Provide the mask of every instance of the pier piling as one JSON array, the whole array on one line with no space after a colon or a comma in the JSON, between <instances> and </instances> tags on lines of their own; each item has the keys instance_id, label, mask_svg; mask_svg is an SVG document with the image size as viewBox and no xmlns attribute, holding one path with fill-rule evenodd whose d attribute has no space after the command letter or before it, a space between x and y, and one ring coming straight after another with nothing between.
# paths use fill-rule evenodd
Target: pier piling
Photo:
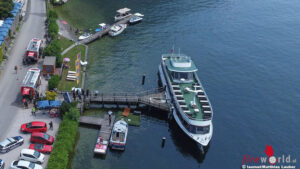
<instances>
[{"instance_id":1,"label":"pier piling","mask_svg":"<svg viewBox=\"0 0 300 169\"><path fill-rule=\"evenodd\" d=\"M163 136L162 141L161 147L164 148L166 139L166 137L164 137Z\"/></svg>"},{"instance_id":2,"label":"pier piling","mask_svg":"<svg viewBox=\"0 0 300 169\"><path fill-rule=\"evenodd\" d=\"M145 73L142 77L142 85L144 85L145 81L145 76L146 78Z\"/></svg>"}]
</instances>

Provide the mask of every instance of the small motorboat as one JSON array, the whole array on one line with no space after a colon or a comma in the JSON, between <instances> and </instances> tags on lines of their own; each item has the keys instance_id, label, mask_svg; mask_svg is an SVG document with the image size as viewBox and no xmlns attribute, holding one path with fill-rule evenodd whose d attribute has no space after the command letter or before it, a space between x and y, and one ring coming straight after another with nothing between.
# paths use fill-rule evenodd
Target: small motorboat
<instances>
[{"instance_id":1,"label":"small motorboat","mask_svg":"<svg viewBox=\"0 0 300 169\"><path fill-rule=\"evenodd\" d=\"M117 24L119 25L115 25L110 28L109 32L108 32L110 36L116 36L120 34L124 31L127 26L127 24Z\"/></svg>"},{"instance_id":2,"label":"small motorboat","mask_svg":"<svg viewBox=\"0 0 300 169\"><path fill-rule=\"evenodd\" d=\"M128 124L122 119L121 119L114 124L113 129L110 140L110 146L112 149L121 150L125 150L126 141L128 132Z\"/></svg>"},{"instance_id":3,"label":"small motorboat","mask_svg":"<svg viewBox=\"0 0 300 169\"><path fill-rule=\"evenodd\" d=\"M104 140L101 136L98 136L96 144L94 149L94 153L97 154L106 154L107 149L108 145L108 141Z\"/></svg>"},{"instance_id":4,"label":"small motorboat","mask_svg":"<svg viewBox=\"0 0 300 169\"><path fill-rule=\"evenodd\" d=\"M118 21L123 19L133 14L129 13L129 11L132 9L127 8L123 8L118 10L117 11L118 14L114 17L115 21Z\"/></svg>"},{"instance_id":5,"label":"small motorboat","mask_svg":"<svg viewBox=\"0 0 300 169\"><path fill-rule=\"evenodd\" d=\"M141 22L143 18L138 16L135 16L133 17L129 20L130 25L131 24L135 24Z\"/></svg>"},{"instance_id":6,"label":"small motorboat","mask_svg":"<svg viewBox=\"0 0 300 169\"><path fill-rule=\"evenodd\" d=\"M78 40L82 40L87 38L91 36L92 34L85 32L87 33L85 33L80 36L79 36Z\"/></svg>"},{"instance_id":7,"label":"small motorboat","mask_svg":"<svg viewBox=\"0 0 300 169\"><path fill-rule=\"evenodd\" d=\"M99 26L95 31L95 32L99 32L103 30L107 29L108 25L104 23L100 23Z\"/></svg>"}]
</instances>

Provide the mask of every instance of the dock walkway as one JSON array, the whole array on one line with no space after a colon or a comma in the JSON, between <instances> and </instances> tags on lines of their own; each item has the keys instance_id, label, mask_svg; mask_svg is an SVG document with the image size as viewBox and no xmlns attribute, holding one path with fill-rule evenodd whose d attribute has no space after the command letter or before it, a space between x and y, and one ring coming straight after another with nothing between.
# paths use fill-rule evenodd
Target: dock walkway
<instances>
[{"instance_id":1,"label":"dock walkway","mask_svg":"<svg viewBox=\"0 0 300 169\"><path fill-rule=\"evenodd\" d=\"M73 48L77 46L78 45L84 45L92 42L100 38L108 33L112 26L120 24L123 24L128 23L128 22L131 18L135 16L134 14L133 14L129 16L109 26L107 29L97 32L91 36L87 38L80 41L78 41L73 44L66 49L61 53L63 55Z\"/></svg>"},{"instance_id":2,"label":"dock walkway","mask_svg":"<svg viewBox=\"0 0 300 169\"><path fill-rule=\"evenodd\" d=\"M138 93L123 93L103 94L96 94L98 95L93 94L86 98L85 102L91 104L110 104L123 105L121 104L134 105L143 104L163 110L168 111L170 110L169 105L166 100L165 93L165 91L161 89L155 89L155 90Z\"/></svg>"},{"instance_id":3,"label":"dock walkway","mask_svg":"<svg viewBox=\"0 0 300 169\"><path fill-rule=\"evenodd\" d=\"M99 136L102 137L105 141L109 142L113 127L114 122L116 117L114 116L116 115L111 115L111 123L109 123L109 115L107 114L105 114L103 118L98 117L86 116L81 116L79 120L80 124L88 125L92 125L97 127L101 127L100 128L97 139Z\"/></svg>"}]
</instances>

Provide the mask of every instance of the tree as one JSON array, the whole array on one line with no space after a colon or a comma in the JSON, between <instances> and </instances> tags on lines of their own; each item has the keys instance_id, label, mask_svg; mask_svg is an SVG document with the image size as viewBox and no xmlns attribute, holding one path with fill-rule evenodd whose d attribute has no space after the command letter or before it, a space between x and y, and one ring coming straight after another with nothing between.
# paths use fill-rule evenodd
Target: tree
<instances>
[{"instance_id":1,"label":"tree","mask_svg":"<svg viewBox=\"0 0 300 169\"><path fill-rule=\"evenodd\" d=\"M78 121L80 116L80 114L78 108L74 107L71 107L68 113L68 115L71 120Z\"/></svg>"},{"instance_id":2,"label":"tree","mask_svg":"<svg viewBox=\"0 0 300 169\"><path fill-rule=\"evenodd\" d=\"M0 0L0 18L3 19L8 18L6 17L10 17L14 16L9 12L13 9L14 5L14 4L12 0Z\"/></svg>"},{"instance_id":3,"label":"tree","mask_svg":"<svg viewBox=\"0 0 300 169\"><path fill-rule=\"evenodd\" d=\"M58 84L60 79L58 75L53 75L55 76L52 76L50 80L48 82L48 86L49 90L54 90L52 89L57 88Z\"/></svg>"}]
</instances>

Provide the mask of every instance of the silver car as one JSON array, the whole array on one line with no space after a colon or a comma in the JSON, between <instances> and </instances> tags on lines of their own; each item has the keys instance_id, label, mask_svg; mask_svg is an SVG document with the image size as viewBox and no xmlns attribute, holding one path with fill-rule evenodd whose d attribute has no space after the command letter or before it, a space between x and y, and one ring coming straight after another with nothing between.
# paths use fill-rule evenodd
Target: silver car
<instances>
[{"instance_id":1,"label":"silver car","mask_svg":"<svg viewBox=\"0 0 300 169\"><path fill-rule=\"evenodd\" d=\"M16 137L10 137L5 139L4 141L0 142L0 152L4 153L9 151L23 144L24 140L23 137L19 136L14 136Z\"/></svg>"}]
</instances>

